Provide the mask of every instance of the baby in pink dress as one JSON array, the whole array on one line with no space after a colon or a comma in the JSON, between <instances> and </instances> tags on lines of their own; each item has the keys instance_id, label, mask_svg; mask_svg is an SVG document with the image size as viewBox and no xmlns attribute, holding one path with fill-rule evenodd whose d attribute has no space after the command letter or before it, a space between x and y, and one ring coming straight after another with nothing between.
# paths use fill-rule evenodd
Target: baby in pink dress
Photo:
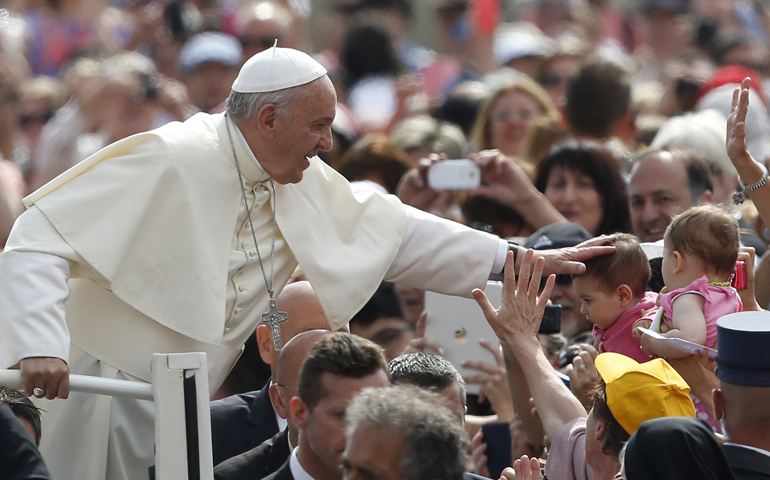
<instances>
[{"instance_id":1,"label":"baby in pink dress","mask_svg":"<svg viewBox=\"0 0 770 480\"><path fill-rule=\"evenodd\" d=\"M716 322L721 316L742 311L742 301L731 283L740 246L738 222L726 211L715 205L706 205L693 208L676 217L665 232L662 274L666 287L659 297L661 310L659 326L645 319L638 324L659 331L663 337L684 339L697 344L712 348L716 347ZM656 339L635 329L635 336L639 336L645 353L668 358L690 357L691 353L679 350L661 340ZM715 431L719 431L718 424L709 414L704 404L693 397L698 417L708 422Z\"/></svg>"},{"instance_id":2,"label":"baby in pink dress","mask_svg":"<svg viewBox=\"0 0 770 480\"><path fill-rule=\"evenodd\" d=\"M646 291L646 285L650 277L650 269L648 259L635 237L627 234L615 234L615 253L596 257L585 261L586 269L584 274L574 277L573 284L577 295L581 301L581 311L594 325L593 333L596 338L596 347L599 352L613 352L625 355L641 363L649 361L650 357L643 352L639 340L633 336L633 325L641 319L653 317L657 310L656 303L657 293Z\"/></svg>"},{"instance_id":3,"label":"baby in pink dress","mask_svg":"<svg viewBox=\"0 0 770 480\"><path fill-rule=\"evenodd\" d=\"M714 347L716 343L716 321L724 315L741 311L742 303L736 290L730 285L739 251L739 227L737 221L724 209L711 205L695 207L676 217L669 226L664 236L664 255L662 265L662 275L666 286L665 293L660 294L660 306L663 311L659 328L651 323L639 322L659 330L662 336L680 338L708 347ZM669 358L681 358L692 354L674 348L669 344L646 335L639 335L646 354Z\"/></svg>"}]
</instances>

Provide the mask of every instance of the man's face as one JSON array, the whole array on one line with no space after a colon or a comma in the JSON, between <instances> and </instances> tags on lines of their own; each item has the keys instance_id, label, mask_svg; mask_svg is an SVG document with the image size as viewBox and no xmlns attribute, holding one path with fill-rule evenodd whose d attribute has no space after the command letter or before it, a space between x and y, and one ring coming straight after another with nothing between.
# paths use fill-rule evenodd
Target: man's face
<instances>
[{"instance_id":1,"label":"man's face","mask_svg":"<svg viewBox=\"0 0 770 480\"><path fill-rule=\"evenodd\" d=\"M572 281L568 276L562 277L557 275L557 281L553 288L550 298L553 304L561 305L562 309L561 314L561 333L569 339L581 333L591 330L592 325L588 320L585 315L580 312L580 300L575 292Z\"/></svg>"},{"instance_id":2,"label":"man's face","mask_svg":"<svg viewBox=\"0 0 770 480\"><path fill-rule=\"evenodd\" d=\"M362 423L355 428L349 438L348 445L343 458L344 474L344 480L401 480L404 476L399 466L403 453L403 438L397 433L392 430L369 424Z\"/></svg>"},{"instance_id":3,"label":"man's face","mask_svg":"<svg viewBox=\"0 0 770 480\"><path fill-rule=\"evenodd\" d=\"M345 432L346 426L345 415L349 402L363 389L369 387L384 387L389 386L389 381L385 372L380 370L375 373L361 378L352 378L340 376L328 372L322 373L321 382L325 396L312 410L306 413L305 421L298 425L302 430L301 435L305 437L313 453L328 470L342 477L341 459L346 446L346 437Z\"/></svg>"},{"instance_id":4,"label":"man's face","mask_svg":"<svg viewBox=\"0 0 770 480\"><path fill-rule=\"evenodd\" d=\"M304 91L301 98L293 102L287 115L276 114L274 131L275 136L271 138L269 151L256 153L260 164L275 181L281 184L296 183L302 179L303 173L310 165L309 159L317 155L319 151L329 151L332 146L331 126L336 113L336 93L331 82L326 75L302 87Z\"/></svg>"},{"instance_id":5,"label":"man's face","mask_svg":"<svg viewBox=\"0 0 770 480\"><path fill-rule=\"evenodd\" d=\"M396 317L381 317L369 325L363 326L356 323L351 323L351 333L372 341L382 347L385 353L386 360L389 361L401 355L414 337L414 332L413 327L407 320Z\"/></svg>"},{"instance_id":6,"label":"man's face","mask_svg":"<svg viewBox=\"0 0 770 480\"><path fill-rule=\"evenodd\" d=\"M444 404L454 416L458 418L460 425L464 427L465 423L465 417L466 409L464 400L461 396L461 389L457 382L452 382L451 384L439 392L438 393L444 399Z\"/></svg>"},{"instance_id":7,"label":"man's face","mask_svg":"<svg viewBox=\"0 0 770 480\"><path fill-rule=\"evenodd\" d=\"M236 78L238 73L237 66L229 66L216 62L207 62L198 66L184 78L184 82L187 87L188 92L191 102L203 112L208 112L223 103L228 96L231 90L231 86Z\"/></svg>"},{"instance_id":8,"label":"man's face","mask_svg":"<svg viewBox=\"0 0 770 480\"><path fill-rule=\"evenodd\" d=\"M628 189L629 193L631 217L635 235L643 242L652 242L662 239L667 227L675 215L694 205L684 163L666 151L659 154L647 157L634 167Z\"/></svg>"}]
</instances>

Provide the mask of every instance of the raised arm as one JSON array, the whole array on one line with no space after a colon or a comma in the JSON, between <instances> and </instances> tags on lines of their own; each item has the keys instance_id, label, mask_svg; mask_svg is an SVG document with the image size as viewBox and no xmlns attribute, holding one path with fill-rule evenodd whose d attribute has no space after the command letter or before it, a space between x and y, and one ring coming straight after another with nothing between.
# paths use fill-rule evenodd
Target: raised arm
<instances>
[{"instance_id":1,"label":"raised arm","mask_svg":"<svg viewBox=\"0 0 770 480\"><path fill-rule=\"evenodd\" d=\"M504 296L499 310L494 309L482 291L476 289L473 294L498 337L509 345L519 364L528 384L546 434L552 439L560 428L574 419L587 416L585 409L580 402L568 389L546 358L537 337L537 331L549 296L553 287L555 276L549 276L543 292L538 296L540 280L545 262L542 258L536 259L530 280L530 273L534 257L533 251L527 251L521 260L518 282L515 280L512 253L508 255L506 262Z\"/></svg>"},{"instance_id":2,"label":"raised arm","mask_svg":"<svg viewBox=\"0 0 770 480\"><path fill-rule=\"evenodd\" d=\"M733 95L732 111L728 117L726 145L728 154L740 177L742 184L749 187L745 192L750 196L758 210L761 217L766 224L770 224L770 185L766 178L767 171L763 163L768 159L754 159L749 152L746 139L746 127L745 123L749 102L749 89L751 81L748 77L743 80L740 89L736 89ZM752 189L752 185L758 187Z\"/></svg>"}]
</instances>

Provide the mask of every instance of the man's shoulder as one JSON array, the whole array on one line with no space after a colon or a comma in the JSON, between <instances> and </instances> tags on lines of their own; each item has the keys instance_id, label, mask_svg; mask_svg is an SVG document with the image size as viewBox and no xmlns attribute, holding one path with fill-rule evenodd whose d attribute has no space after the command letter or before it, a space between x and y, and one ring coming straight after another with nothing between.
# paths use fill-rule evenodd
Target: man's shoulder
<instances>
[{"instance_id":1,"label":"man's shoulder","mask_svg":"<svg viewBox=\"0 0 770 480\"><path fill-rule=\"evenodd\" d=\"M210 406L212 413L216 412L218 413L240 408L245 408L249 409L259 395L263 393L263 389L240 394L236 394L217 400L211 402Z\"/></svg>"},{"instance_id":2,"label":"man's shoulder","mask_svg":"<svg viewBox=\"0 0 770 480\"><path fill-rule=\"evenodd\" d=\"M259 480L277 471L290 456L290 451L287 437L289 432L285 429L258 446L244 453L231 458L216 466L214 470L215 480L238 480L242 479Z\"/></svg>"},{"instance_id":3,"label":"man's shoulder","mask_svg":"<svg viewBox=\"0 0 770 480\"><path fill-rule=\"evenodd\" d=\"M761 451L753 448L735 444L728 444L721 445L721 447L727 461L734 473L737 480L753 480L755 479L770 480L770 452Z\"/></svg>"},{"instance_id":4,"label":"man's shoulder","mask_svg":"<svg viewBox=\"0 0 770 480\"><path fill-rule=\"evenodd\" d=\"M291 455L285 462L278 470L264 478L264 480L294 480L290 465L291 461Z\"/></svg>"}]
</instances>

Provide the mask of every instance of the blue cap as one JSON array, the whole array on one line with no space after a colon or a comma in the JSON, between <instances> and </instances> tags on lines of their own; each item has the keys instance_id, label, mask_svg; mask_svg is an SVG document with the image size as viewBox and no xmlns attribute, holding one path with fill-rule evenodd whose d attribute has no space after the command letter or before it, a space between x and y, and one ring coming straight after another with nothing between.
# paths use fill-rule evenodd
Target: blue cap
<instances>
[{"instance_id":1,"label":"blue cap","mask_svg":"<svg viewBox=\"0 0 770 480\"><path fill-rule=\"evenodd\" d=\"M730 384L749 386L770 386L770 357L767 353L767 349L770 344L770 312L765 311L757 312L753 311L736 313L723 316L717 322L717 339L718 351L716 359L718 365L716 373L719 379Z\"/></svg>"},{"instance_id":2,"label":"blue cap","mask_svg":"<svg viewBox=\"0 0 770 480\"><path fill-rule=\"evenodd\" d=\"M208 62L215 62L227 66L235 66L240 64L242 55L242 48L239 41L233 36L218 32L205 32L194 36L186 42L181 51L179 59L179 66L182 73L187 74L202 64Z\"/></svg>"}]
</instances>

